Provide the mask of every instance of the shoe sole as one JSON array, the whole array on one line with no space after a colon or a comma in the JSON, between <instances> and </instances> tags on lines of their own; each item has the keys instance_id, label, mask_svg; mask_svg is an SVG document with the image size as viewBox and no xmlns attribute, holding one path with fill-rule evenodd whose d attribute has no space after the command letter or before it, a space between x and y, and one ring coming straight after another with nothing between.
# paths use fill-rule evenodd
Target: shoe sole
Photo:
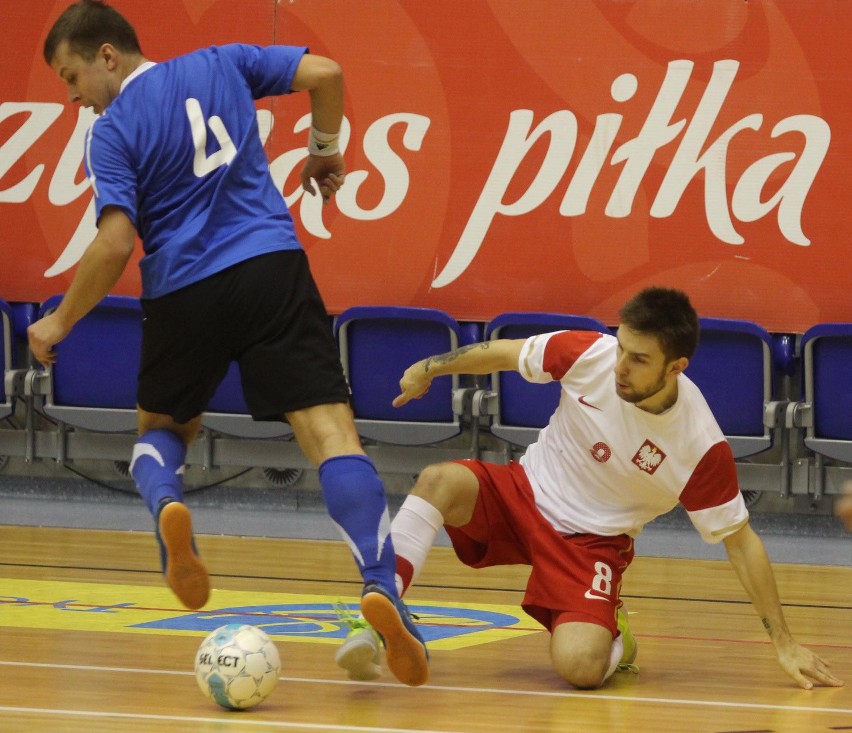
<instances>
[{"instance_id":1,"label":"shoe sole","mask_svg":"<svg viewBox=\"0 0 852 733\"><path fill-rule=\"evenodd\" d=\"M192 549L192 522L190 512L184 504L174 501L162 509L159 519L160 538L166 549L167 554L165 574L168 585L183 605L190 610L196 610L204 606L209 597L210 587L208 572L204 564Z\"/></svg>"},{"instance_id":2,"label":"shoe sole","mask_svg":"<svg viewBox=\"0 0 852 733\"><path fill-rule=\"evenodd\" d=\"M428 660L425 648L421 641L407 630L398 610L390 599L378 592L370 592L361 597L361 611L364 617L383 638L386 650L386 659L388 667L398 680L409 686L420 686L428 680L429 673Z\"/></svg>"},{"instance_id":3,"label":"shoe sole","mask_svg":"<svg viewBox=\"0 0 852 733\"><path fill-rule=\"evenodd\" d=\"M377 648L368 642L352 642L341 646L335 656L335 663L347 672L350 679L357 681L371 681L381 677L381 670L377 660Z\"/></svg>"}]
</instances>

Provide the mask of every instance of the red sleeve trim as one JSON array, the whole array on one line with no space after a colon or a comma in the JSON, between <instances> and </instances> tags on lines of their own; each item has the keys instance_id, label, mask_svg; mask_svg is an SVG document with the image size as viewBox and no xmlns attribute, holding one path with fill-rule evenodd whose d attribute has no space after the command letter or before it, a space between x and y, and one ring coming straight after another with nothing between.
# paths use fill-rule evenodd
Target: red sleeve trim
<instances>
[{"instance_id":1,"label":"red sleeve trim","mask_svg":"<svg viewBox=\"0 0 852 733\"><path fill-rule=\"evenodd\" d=\"M680 496L681 503L689 511L696 511L719 506L728 502L737 496L739 488L734 458L729 445L725 440L713 445L700 460Z\"/></svg>"},{"instance_id":2,"label":"red sleeve trim","mask_svg":"<svg viewBox=\"0 0 852 733\"><path fill-rule=\"evenodd\" d=\"M586 352L592 344L601 338L602 334L598 332L576 330L578 331L565 331L554 334L548 341L545 347L543 362L543 370L551 375L553 379L557 381L561 380L582 354Z\"/></svg>"}]
</instances>

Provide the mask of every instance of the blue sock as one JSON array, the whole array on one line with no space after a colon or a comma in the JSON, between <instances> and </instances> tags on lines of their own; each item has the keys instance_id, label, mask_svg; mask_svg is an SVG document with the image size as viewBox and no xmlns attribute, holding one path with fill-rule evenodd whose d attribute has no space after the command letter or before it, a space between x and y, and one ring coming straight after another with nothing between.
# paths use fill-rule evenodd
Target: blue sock
<instances>
[{"instance_id":1,"label":"blue sock","mask_svg":"<svg viewBox=\"0 0 852 733\"><path fill-rule=\"evenodd\" d=\"M344 540L349 546L358 565L365 583L376 582L394 597L398 597L395 584L395 555L390 535L390 518L383 484L371 460L363 455L354 454L331 457L319 466L319 477L328 512Z\"/></svg>"},{"instance_id":2,"label":"blue sock","mask_svg":"<svg viewBox=\"0 0 852 733\"><path fill-rule=\"evenodd\" d=\"M162 500L169 498L183 502L182 471L186 455L186 447L182 439L172 432L164 429L155 429L147 432L138 439L133 450L130 471L142 496L152 515L156 520Z\"/></svg>"}]
</instances>

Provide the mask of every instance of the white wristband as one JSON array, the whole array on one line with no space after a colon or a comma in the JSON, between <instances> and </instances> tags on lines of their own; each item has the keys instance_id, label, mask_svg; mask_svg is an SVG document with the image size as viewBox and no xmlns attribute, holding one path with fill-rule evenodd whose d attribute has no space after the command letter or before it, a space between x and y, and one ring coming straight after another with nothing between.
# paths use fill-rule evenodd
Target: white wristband
<instances>
[{"instance_id":1,"label":"white wristband","mask_svg":"<svg viewBox=\"0 0 852 733\"><path fill-rule=\"evenodd\" d=\"M333 155L339 153L338 143L339 133L328 133L318 130L312 125L310 129L308 147L309 154L324 157Z\"/></svg>"}]
</instances>

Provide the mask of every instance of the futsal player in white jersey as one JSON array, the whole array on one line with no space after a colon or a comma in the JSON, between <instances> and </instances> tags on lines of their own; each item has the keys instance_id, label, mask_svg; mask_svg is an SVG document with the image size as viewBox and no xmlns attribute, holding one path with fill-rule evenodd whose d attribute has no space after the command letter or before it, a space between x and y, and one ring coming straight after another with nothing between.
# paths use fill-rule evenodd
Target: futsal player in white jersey
<instances>
[{"instance_id":1,"label":"futsal player in white jersey","mask_svg":"<svg viewBox=\"0 0 852 733\"><path fill-rule=\"evenodd\" d=\"M445 526L459 559L474 568L515 563L532 566L522 608L551 632L551 659L556 672L577 688L597 688L620 666L633 664L637 650L619 599L622 576L632 560L634 539L646 523L681 503L705 542L723 542L740 580L764 624L784 670L806 689L816 684L842 685L822 659L793 640L785 621L772 571L761 541L749 525L749 517L738 486L733 454L699 390L683 373L698 343L699 320L686 295L676 290L649 287L622 307L617 337L582 331L553 332L523 340L498 340L472 345L418 362L405 370L396 407L424 395L434 377L449 374L485 374L514 369L532 383L561 382L561 400L549 423L519 461L501 465L469 460L425 467L392 524L400 593L416 579L440 527ZM378 648L367 625L359 621L337 655L338 663L356 678L376 677Z\"/></svg>"},{"instance_id":2,"label":"futsal player in white jersey","mask_svg":"<svg viewBox=\"0 0 852 733\"><path fill-rule=\"evenodd\" d=\"M56 360L55 346L112 288L129 262L137 232L143 241L142 275L143 337L138 389L139 437L132 455L131 473L155 521L166 580L182 603L193 610L207 603L210 579L193 541L191 516L183 500L181 476L187 448L197 434L202 413L233 360L239 363L244 396L254 419L288 421L302 450L317 467L328 511L352 550L364 580L361 609L383 635L392 672L405 684L420 685L428 678L428 652L394 586L395 561L384 487L355 430L346 383L326 313L282 195L272 181L258 128L254 99L303 91L310 93L312 124L301 180L306 191L329 200L344 182L345 166L337 144L345 102L340 66L301 47L232 45L207 48L157 64L144 57L134 29L121 14L98 0L83 0L70 6L55 22L45 41L44 57L66 84L70 101L91 108L99 115L87 135L84 161L94 194L98 232L79 264L72 283L56 311L29 327L32 354L46 367Z\"/></svg>"}]
</instances>

